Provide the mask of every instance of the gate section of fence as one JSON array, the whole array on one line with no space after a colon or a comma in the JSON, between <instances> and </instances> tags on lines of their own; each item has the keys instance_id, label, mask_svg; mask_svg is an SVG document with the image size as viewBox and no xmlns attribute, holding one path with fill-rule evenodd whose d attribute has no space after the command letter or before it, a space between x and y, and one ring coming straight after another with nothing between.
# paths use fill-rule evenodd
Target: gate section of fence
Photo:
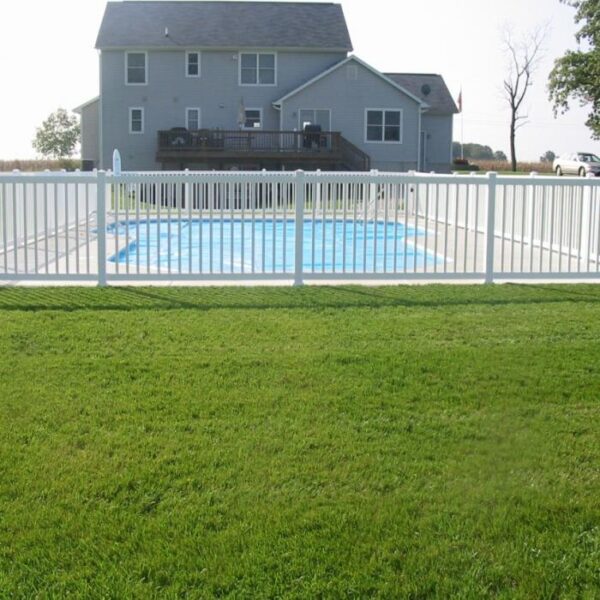
<instances>
[{"instance_id":1,"label":"gate section of fence","mask_svg":"<svg viewBox=\"0 0 600 600\"><path fill-rule=\"evenodd\" d=\"M297 284L311 280L475 280L600 279L600 179L463 175L439 175L378 173L296 172L229 172L125 173L0 175L0 281L52 280L109 282L199 280L288 280Z\"/></svg>"}]
</instances>

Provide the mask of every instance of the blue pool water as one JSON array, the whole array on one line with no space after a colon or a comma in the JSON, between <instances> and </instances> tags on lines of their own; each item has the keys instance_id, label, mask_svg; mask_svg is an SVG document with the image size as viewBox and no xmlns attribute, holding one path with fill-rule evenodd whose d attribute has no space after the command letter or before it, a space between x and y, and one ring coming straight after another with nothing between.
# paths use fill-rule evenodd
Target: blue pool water
<instances>
[{"instance_id":1,"label":"blue pool water","mask_svg":"<svg viewBox=\"0 0 600 600\"><path fill-rule=\"evenodd\" d=\"M170 268L172 272L200 273L294 273L295 222L291 220L254 220L244 220L228 219L222 220L194 219L165 221L151 220L121 222L108 228L109 233L118 237L119 252L110 258L111 262L165 272ZM303 264L305 272L349 272L378 273L408 270L434 264L437 260L431 251L426 254L415 246L422 243L423 230L407 229L401 224L324 220L307 220L304 225ZM126 246L127 230L130 243Z\"/></svg>"}]
</instances>

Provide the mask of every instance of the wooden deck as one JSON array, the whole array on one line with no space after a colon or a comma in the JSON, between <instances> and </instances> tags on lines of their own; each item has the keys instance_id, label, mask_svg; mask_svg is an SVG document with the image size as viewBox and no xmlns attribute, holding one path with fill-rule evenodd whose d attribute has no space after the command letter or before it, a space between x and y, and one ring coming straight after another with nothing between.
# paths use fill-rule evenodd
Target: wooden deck
<instances>
[{"instance_id":1,"label":"wooden deck","mask_svg":"<svg viewBox=\"0 0 600 600\"><path fill-rule=\"evenodd\" d=\"M157 161L168 167L177 166L184 169L186 164L203 163L215 168L254 166L258 168L321 168L325 169L367 171L370 167L370 159L366 154L347 140L338 132L317 132L238 130L213 130L205 129L193 131L184 129L175 129L167 131L158 131L158 140Z\"/></svg>"}]
</instances>

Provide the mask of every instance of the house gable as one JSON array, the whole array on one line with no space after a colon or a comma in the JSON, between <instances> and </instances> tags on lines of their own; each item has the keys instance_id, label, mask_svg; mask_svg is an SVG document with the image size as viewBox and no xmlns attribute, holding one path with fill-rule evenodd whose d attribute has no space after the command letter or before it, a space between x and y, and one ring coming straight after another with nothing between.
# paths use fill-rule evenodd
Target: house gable
<instances>
[{"instance_id":1,"label":"house gable","mask_svg":"<svg viewBox=\"0 0 600 600\"><path fill-rule=\"evenodd\" d=\"M285 95L274 102L273 105L279 107L284 102L307 88L328 77L341 68L353 63L362 68L368 71L418 104L423 109L428 108L428 104L416 95L409 91L399 84L378 71L374 68L354 55L345 59L298 87L292 90Z\"/></svg>"},{"instance_id":2,"label":"house gable","mask_svg":"<svg viewBox=\"0 0 600 600\"><path fill-rule=\"evenodd\" d=\"M72 112L81 115L84 110L89 107L100 101L100 96L96 96L90 100L72 109Z\"/></svg>"},{"instance_id":3,"label":"house gable","mask_svg":"<svg viewBox=\"0 0 600 600\"><path fill-rule=\"evenodd\" d=\"M423 104L388 80L370 66L357 59L342 61L315 78L279 99L277 105L280 111L280 129L285 130L302 129L306 122L305 115L314 115L315 119L320 115L333 132L340 132L342 136L371 157L371 164L380 169L399 171L417 168L420 123ZM378 114L389 124L398 122L400 127L396 139L372 139L367 134L367 122L369 114ZM323 126L317 119L316 124Z\"/></svg>"}]
</instances>

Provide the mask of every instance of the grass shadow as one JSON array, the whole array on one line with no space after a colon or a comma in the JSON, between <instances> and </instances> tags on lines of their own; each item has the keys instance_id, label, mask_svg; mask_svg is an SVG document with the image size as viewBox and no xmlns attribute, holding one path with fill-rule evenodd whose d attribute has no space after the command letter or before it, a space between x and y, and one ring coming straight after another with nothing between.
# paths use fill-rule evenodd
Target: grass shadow
<instances>
[{"instance_id":1,"label":"grass shadow","mask_svg":"<svg viewBox=\"0 0 600 600\"><path fill-rule=\"evenodd\" d=\"M0 311L60 311L64 312L85 311L197 310L202 311L224 309L233 310L309 309L313 310L367 308L374 309L390 307L409 308L446 308L453 307L551 304L564 302L593 304L600 303L600 286L587 284L575 285L533 285L511 284L495 286L437 285L423 286L388 286L376 287L354 286L252 287L119 287L101 288L79 287L40 287L30 288L8 287L0 288Z\"/></svg>"}]
</instances>

